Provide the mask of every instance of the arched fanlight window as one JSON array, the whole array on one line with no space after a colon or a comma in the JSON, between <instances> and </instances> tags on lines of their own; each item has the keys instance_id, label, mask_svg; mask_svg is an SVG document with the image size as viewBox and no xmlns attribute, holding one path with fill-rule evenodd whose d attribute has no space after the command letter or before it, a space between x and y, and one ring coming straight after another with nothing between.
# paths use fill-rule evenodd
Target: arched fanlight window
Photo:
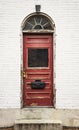
<instances>
[{"instance_id":1,"label":"arched fanlight window","mask_svg":"<svg viewBox=\"0 0 79 130\"><path fill-rule=\"evenodd\" d=\"M23 32L25 30L54 30L55 23L54 25L54 23L49 16L47 18L47 15L43 13L38 13L40 14L35 13L31 14L30 16L28 16L26 20L24 20L23 28Z\"/></svg>"}]
</instances>

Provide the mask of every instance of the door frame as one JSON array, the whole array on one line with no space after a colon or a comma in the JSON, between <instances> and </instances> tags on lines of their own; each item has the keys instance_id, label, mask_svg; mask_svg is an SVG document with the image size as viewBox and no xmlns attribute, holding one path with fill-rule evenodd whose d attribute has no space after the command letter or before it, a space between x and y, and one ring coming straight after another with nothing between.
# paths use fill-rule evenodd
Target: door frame
<instances>
[{"instance_id":1,"label":"door frame","mask_svg":"<svg viewBox=\"0 0 79 130\"><path fill-rule=\"evenodd\" d=\"M53 25L54 23L54 29L53 31L49 30L51 31L46 30L44 31L37 30L39 31L28 31L24 32L23 29L24 23L28 17L33 15L34 13L31 14L25 17L23 21L22 20L21 29L21 36L20 34L21 37L20 42L21 40L20 44L21 42L20 47L21 55L20 70L21 70L20 73L20 80L21 78L20 83L20 87L21 85L20 91L21 89L20 94L20 107L23 108L24 108L23 105L23 35L24 33L28 34L32 33L30 34L40 34L40 33L44 35L45 34L49 34L50 35L51 34L53 38L52 37L53 41L52 40L53 43L53 99L52 99L54 103L54 106L40 106L46 108L47 107L51 107L55 108L56 106L56 90L55 86L56 82L55 84L56 78L56 37L55 39L56 35L56 33L55 35L56 30L54 22L50 17L50 16L44 13L41 13L44 15L49 18L52 22ZM41 107L39 106L33 106L35 107ZM28 107L27 105L26 108ZM32 106L28 106L31 107L32 107Z\"/></svg>"}]
</instances>

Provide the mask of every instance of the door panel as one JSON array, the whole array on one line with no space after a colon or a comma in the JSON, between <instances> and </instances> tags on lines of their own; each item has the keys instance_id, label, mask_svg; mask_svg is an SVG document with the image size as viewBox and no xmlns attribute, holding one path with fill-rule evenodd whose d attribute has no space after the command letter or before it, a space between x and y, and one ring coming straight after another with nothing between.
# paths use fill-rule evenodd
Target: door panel
<instances>
[{"instance_id":1,"label":"door panel","mask_svg":"<svg viewBox=\"0 0 79 130\"><path fill-rule=\"evenodd\" d=\"M23 66L24 70L23 87L23 104L25 107L28 106L53 106L53 43L52 36L50 35L41 35L43 34L35 35L30 35L24 34L23 39ZM38 90L38 85L40 84L45 84L44 88L39 88ZM37 88L36 89L32 88L32 83L36 84L37 86Z\"/></svg>"}]
</instances>

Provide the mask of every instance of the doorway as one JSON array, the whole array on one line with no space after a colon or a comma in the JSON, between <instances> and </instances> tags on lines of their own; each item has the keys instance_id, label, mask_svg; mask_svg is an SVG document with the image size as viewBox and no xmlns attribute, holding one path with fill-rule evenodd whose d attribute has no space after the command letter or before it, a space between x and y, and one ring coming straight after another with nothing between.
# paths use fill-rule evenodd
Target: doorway
<instances>
[{"instance_id":1,"label":"doorway","mask_svg":"<svg viewBox=\"0 0 79 130\"><path fill-rule=\"evenodd\" d=\"M49 16L47 18L47 15L40 12L39 14L35 13L32 14L28 16L24 20L23 27L23 107L32 106L43 106L48 106L46 107L54 106L54 64L53 60L54 54L53 49L54 51L53 37L54 27L54 23Z\"/></svg>"}]
</instances>

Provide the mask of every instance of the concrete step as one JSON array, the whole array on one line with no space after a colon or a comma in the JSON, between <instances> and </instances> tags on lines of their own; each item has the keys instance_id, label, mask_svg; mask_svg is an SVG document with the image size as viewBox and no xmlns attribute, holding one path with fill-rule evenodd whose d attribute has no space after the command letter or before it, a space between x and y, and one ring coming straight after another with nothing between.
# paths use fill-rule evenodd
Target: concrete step
<instances>
[{"instance_id":1,"label":"concrete step","mask_svg":"<svg viewBox=\"0 0 79 130\"><path fill-rule=\"evenodd\" d=\"M20 119L15 121L14 130L62 130L63 126L62 128L62 122L58 120L53 120L45 119L47 120L43 119L39 120L41 119L36 120L38 119Z\"/></svg>"}]
</instances>

